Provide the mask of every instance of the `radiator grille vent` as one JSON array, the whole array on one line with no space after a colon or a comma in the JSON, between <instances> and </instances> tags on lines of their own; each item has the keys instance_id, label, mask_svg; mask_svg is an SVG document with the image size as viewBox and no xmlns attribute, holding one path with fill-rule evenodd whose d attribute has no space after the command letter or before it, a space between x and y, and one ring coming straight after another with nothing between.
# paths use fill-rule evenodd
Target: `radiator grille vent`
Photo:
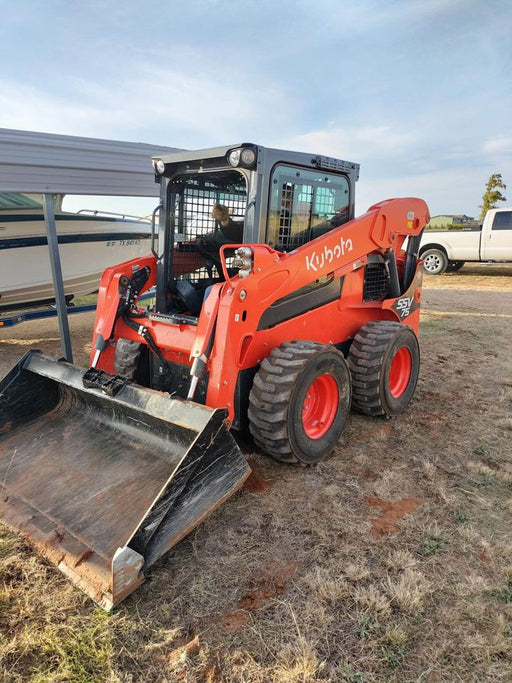
<instances>
[{"instance_id":1,"label":"radiator grille vent","mask_svg":"<svg viewBox=\"0 0 512 683\"><path fill-rule=\"evenodd\" d=\"M384 298L389 288L389 277L384 263L370 263L365 266L363 293L363 301L376 301Z\"/></svg>"}]
</instances>

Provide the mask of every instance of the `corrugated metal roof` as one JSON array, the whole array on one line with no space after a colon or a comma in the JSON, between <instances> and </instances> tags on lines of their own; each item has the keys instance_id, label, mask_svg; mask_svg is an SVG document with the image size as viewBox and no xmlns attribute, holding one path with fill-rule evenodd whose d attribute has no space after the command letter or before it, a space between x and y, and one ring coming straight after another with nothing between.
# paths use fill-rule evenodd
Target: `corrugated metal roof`
<instances>
[{"instance_id":1,"label":"corrugated metal roof","mask_svg":"<svg viewBox=\"0 0 512 683\"><path fill-rule=\"evenodd\" d=\"M161 156L180 149L149 144L33 132L0 128L0 192L77 194L135 196L158 196L159 186L155 184L151 161L152 156Z\"/></svg>"}]
</instances>

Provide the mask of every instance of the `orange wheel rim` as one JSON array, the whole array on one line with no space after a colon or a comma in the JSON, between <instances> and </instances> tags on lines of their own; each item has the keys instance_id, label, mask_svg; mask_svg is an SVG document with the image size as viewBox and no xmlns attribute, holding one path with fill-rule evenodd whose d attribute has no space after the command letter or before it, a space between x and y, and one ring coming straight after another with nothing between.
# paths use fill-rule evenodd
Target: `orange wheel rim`
<instances>
[{"instance_id":1,"label":"orange wheel rim","mask_svg":"<svg viewBox=\"0 0 512 683\"><path fill-rule=\"evenodd\" d=\"M339 397L338 387L334 378L331 375L325 374L318 377L310 386L307 391L303 402L302 411L302 422L304 430L307 436L312 439L318 439L324 436L330 429L335 419L337 413Z\"/></svg>"},{"instance_id":2,"label":"orange wheel rim","mask_svg":"<svg viewBox=\"0 0 512 683\"><path fill-rule=\"evenodd\" d=\"M403 395L409 383L412 369L412 357L408 348L404 346L398 349L391 362L389 373L389 391L394 398L398 398Z\"/></svg>"}]
</instances>

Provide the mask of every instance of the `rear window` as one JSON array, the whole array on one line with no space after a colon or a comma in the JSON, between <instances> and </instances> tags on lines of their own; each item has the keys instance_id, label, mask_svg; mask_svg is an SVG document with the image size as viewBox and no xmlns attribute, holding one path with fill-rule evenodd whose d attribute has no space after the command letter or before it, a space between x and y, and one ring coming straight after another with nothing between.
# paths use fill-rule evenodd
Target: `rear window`
<instances>
[{"instance_id":1,"label":"rear window","mask_svg":"<svg viewBox=\"0 0 512 683\"><path fill-rule=\"evenodd\" d=\"M493 229L498 230L502 229L505 230L512 230L512 211L501 211L496 213L494 218L493 225Z\"/></svg>"}]
</instances>

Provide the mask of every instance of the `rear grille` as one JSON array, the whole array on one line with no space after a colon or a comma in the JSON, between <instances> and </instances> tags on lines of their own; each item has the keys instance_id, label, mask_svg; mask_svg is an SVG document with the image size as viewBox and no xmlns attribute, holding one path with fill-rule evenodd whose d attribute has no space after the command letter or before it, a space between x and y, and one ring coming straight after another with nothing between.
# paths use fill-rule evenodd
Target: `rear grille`
<instances>
[{"instance_id":1,"label":"rear grille","mask_svg":"<svg viewBox=\"0 0 512 683\"><path fill-rule=\"evenodd\" d=\"M388 291L389 285L389 276L384 263L368 263L365 268L364 274L363 297L363 301L377 301L383 299Z\"/></svg>"}]
</instances>

